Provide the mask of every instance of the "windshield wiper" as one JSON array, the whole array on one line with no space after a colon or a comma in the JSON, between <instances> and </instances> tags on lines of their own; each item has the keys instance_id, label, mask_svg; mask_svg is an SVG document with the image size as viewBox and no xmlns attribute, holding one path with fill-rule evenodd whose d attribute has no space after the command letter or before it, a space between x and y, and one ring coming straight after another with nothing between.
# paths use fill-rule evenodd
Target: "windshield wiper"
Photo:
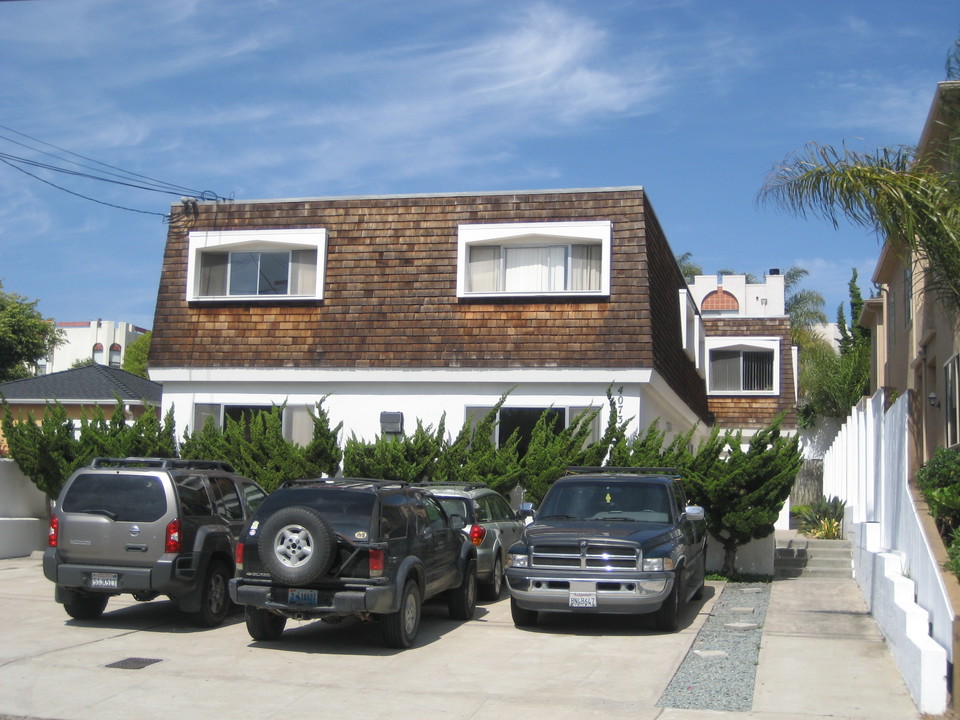
<instances>
[{"instance_id":1,"label":"windshield wiper","mask_svg":"<svg viewBox=\"0 0 960 720\"><path fill-rule=\"evenodd\" d=\"M118 517L117 514L107 509L97 508L84 510L83 512L87 514L96 514L105 516L112 520L116 521Z\"/></svg>"},{"instance_id":2,"label":"windshield wiper","mask_svg":"<svg viewBox=\"0 0 960 720\"><path fill-rule=\"evenodd\" d=\"M542 516L537 518L538 520L561 519L583 519L578 517L570 515L564 514L553 514L555 515Z\"/></svg>"},{"instance_id":3,"label":"windshield wiper","mask_svg":"<svg viewBox=\"0 0 960 720\"><path fill-rule=\"evenodd\" d=\"M634 522L636 521L632 518L621 516L607 516L603 517L592 518L595 520L602 521L623 521Z\"/></svg>"}]
</instances>

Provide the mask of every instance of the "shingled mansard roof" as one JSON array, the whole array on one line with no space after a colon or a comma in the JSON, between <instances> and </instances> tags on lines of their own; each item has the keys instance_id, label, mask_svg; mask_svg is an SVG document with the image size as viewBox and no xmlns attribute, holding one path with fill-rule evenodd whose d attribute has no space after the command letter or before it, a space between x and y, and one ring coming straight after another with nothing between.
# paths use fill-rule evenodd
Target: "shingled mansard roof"
<instances>
[{"instance_id":1,"label":"shingled mansard roof","mask_svg":"<svg viewBox=\"0 0 960 720\"><path fill-rule=\"evenodd\" d=\"M0 383L0 394L9 401L42 403L55 400L67 403L86 402L114 403L118 397L122 402L141 403L159 406L162 395L162 386L156 383L120 369L97 364L30 378Z\"/></svg>"}]
</instances>

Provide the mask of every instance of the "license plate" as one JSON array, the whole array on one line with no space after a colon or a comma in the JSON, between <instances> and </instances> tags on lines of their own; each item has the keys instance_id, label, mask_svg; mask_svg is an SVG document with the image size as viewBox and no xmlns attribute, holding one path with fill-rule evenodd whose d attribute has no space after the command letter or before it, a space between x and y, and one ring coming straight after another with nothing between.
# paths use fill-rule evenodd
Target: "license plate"
<instances>
[{"instance_id":1,"label":"license plate","mask_svg":"<svg viewBox=\"0 0 960 720\"><path fill-rule=\"evenodd\" d=\"M90 587L94 588L115 589L118 587L118 575L115 573L91 573L90 582Z\"/></svg>"},{"instance_id":2,"label":"license plate","mask_svg":"<svg viewBox=\"0 0 960 720\"><path fill-rule=\"evenodd\" d=\"M597 598L595 592L587 592L571 591L569 594L569 607L586 608L593 608L597 607Z\"/></svg>"},{"instance_id":3,"label":"license plate","mask_svg":"<svg viewBox=\"0 0 960 720\"><path fill-rule=\"evenodd\" d=\"M305 589L290 589L288 592L288 604L292 605L317 606L317 590Z\"/></svg>"}]
</instances>

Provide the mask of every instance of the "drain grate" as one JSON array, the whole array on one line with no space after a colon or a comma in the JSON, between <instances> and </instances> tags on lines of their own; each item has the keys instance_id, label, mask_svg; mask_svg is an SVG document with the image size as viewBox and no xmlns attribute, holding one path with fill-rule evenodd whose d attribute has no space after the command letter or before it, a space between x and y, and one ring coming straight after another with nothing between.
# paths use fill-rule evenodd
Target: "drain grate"
<instances>
[{"instance_id":1,"label":"drain grate","mask_svg":"<svg viewBox=\"0 0 960 720\"><path fill-rule=\"evenodd\" d=\"M131 657L106 665L107 668L113 668L137 670L141 669L156 663L161 662L161 659L141 658Z\"/></svg>"}]
</instances>

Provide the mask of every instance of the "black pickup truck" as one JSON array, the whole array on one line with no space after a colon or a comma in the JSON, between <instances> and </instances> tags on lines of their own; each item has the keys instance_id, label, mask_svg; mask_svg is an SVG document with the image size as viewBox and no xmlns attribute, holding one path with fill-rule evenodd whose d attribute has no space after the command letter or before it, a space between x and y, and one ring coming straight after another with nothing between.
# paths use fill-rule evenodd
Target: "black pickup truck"
<instances>
[{"instance_id":1,"label":"black pickup truck","mask_svg":"<svg viewBox=\"0 0 960 720\"><path fill-rule=\"evenodd\" d=\"M552 485L535 515L532 507L521 508L533 517L518 542L509 549L507 575L513 621L519 627L536 624L539 611L626 614L635 615L653 613L657 630L669 631L677 630L679 603L700 598L704 589L707 532L704 511L700 506L689 506L675 470L666 468L576 468Z\"/></svg>"}]
</instances>

